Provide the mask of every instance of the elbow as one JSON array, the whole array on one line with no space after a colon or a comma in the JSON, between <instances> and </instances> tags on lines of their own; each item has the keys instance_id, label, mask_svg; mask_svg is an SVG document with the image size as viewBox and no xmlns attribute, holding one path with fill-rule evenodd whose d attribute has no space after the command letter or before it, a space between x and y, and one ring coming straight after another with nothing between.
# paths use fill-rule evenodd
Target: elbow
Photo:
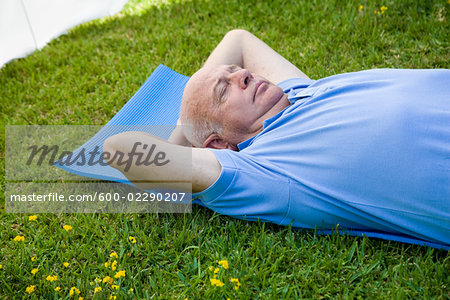
<instances>
[{"instance_id":1,"label":"elbow","mask_svg":"<svg viewBox=\"0 0 450 300\"><path fill-rule=\"evenodd\" d=\"M251 33L244 29L241 29L237 28L239 29L234 29L227 32L225 36L225 37L232 38L242 38L246 36L251 34Z\"/></svg>"}]
</instances>

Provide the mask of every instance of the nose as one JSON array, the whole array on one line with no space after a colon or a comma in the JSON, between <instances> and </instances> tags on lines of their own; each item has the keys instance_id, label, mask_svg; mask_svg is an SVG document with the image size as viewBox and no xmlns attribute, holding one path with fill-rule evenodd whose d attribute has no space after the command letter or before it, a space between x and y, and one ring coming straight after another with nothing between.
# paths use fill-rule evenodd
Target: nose
<instances>
[{"instance_id":1,"label":"nose","mask_svg":"<svg viewBox=\"0 0 450 300\"><path fill-rule=\"evenodd\" d=\"M252 74L246 69L242 69L230 74L230 81L238 85L240 88L245 89L249 86L250 82L253 78Z\"/></svg>"}]
</instances>

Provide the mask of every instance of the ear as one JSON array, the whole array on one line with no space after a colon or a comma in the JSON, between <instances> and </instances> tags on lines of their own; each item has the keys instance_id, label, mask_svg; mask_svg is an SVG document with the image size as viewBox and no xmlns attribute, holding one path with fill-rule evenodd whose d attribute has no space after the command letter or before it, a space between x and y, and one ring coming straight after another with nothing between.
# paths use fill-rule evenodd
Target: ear
<instances>
[{"instance_id":1,"label":"ear","mask_svg":"<svg viewBox=\"0 0 450 300\"><path fill-rule=\"evenodd\" d=\"M203 144L204 149L205 148L222 149L229 149L234 151L238 150L237 146L226 141L217 134L213 133L207 138Z\"/></svg>"}]
</instances>

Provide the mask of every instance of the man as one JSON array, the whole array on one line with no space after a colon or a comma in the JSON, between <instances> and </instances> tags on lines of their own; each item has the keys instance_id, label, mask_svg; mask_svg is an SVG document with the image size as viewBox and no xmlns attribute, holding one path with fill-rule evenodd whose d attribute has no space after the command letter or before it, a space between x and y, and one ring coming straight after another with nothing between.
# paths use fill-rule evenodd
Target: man
<instances>
[{"instance_id":1,"label":"man","mask_svg":"<svg viewBox=\"0 0 450 300\"><path fill-rule=\"evenodd\" d=\"M126 133L112 137L105 142L104 150L128 152L133 142L154 143L172 159L171 163L163 168L136 166L125 172L121 166L114 166L123 172L131 181L144 188L146 180L160 180L168 183L183 180L192 180L192 190L204 205L220 213L248 220L259 220L297 227L317 229L327 231L339 225L352 233L410 242L425 241L449 247L450 243L450 77L450 70L373 70L337 75L314 81L252 34L242 30L235 30L228 33L212 53L203 67L191 77L184 91L179 123L186 126L183 131L179 127L170 137L171 144L144 133ZM176 154L192 145L192 178L188 178L191 170Z\"/></svg>"}]
</instances>

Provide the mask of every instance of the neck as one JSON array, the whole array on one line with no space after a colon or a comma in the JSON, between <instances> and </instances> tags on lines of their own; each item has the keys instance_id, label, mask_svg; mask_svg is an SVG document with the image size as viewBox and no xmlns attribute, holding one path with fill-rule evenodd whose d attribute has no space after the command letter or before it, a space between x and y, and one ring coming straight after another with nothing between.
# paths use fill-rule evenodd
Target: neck
<instances>
[{"instance_id":1,"label":"neck","mask_svg":"<svg viewBox=\"0 0 450 300\"><path fill-rule=\"evenodd\" d=\"M267 114L265 114L263 120L262 118L260 122L258 128L257 128L251 132L245 134L240 137L240 141L238 144L260 133L263 129L263 122L268 119L274 116L289 106L290 106L290 103L288 99L288 95L284 93L282 97Z\"/></svg>"}]
</instances>

